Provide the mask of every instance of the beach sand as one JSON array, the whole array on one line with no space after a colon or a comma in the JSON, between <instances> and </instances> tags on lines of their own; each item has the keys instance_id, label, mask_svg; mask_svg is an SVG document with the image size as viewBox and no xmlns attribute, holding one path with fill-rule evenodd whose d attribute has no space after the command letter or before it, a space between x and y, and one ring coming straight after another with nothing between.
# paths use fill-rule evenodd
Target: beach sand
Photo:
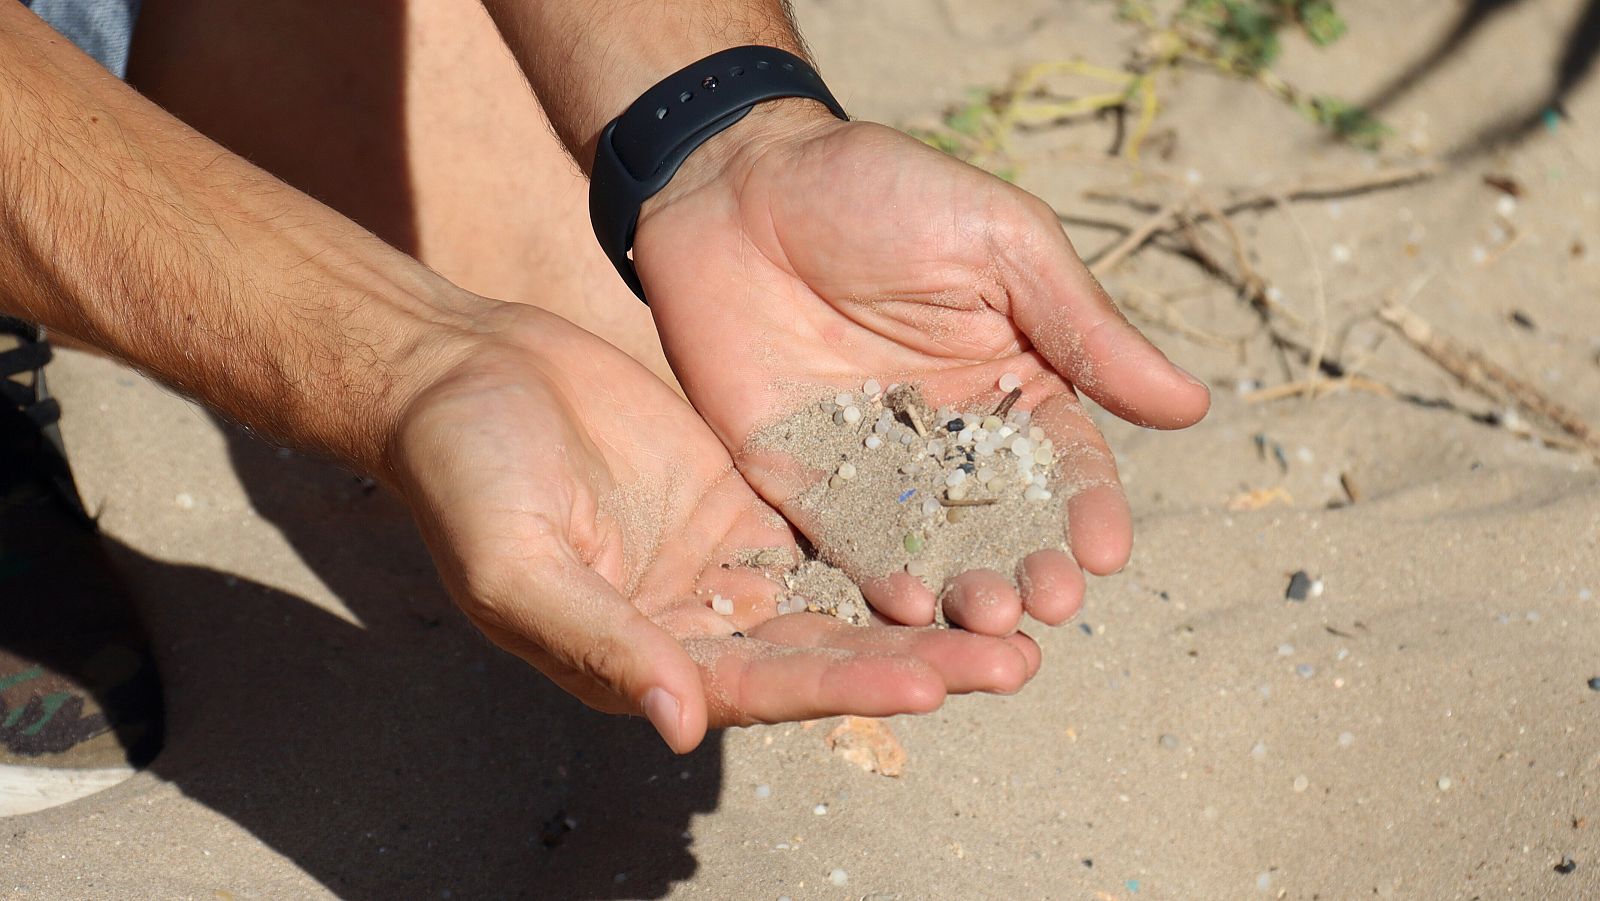
<instances>
[{"instance_id":1,"label":"beach sand","mask_svg":"<svg viewBox=\"0 0 1600 901\"><path fill-rule=\"evenodd\" d=\"M888 721L907 757L898 779L867 772L828 748L835 721L727 731L682 760L664 751L644 723L593 715L476 635L448 603L399 502L335 467L270 448L109 362L68 352L51 371L82 486L145 607L169 691L169 747L150 772L74 805L0 822L0 895L23 898L472 898L871 899L1600 898L1600 693L1586 684L1600 673L1600 476L1587 456L1534 443L1506 426L1506 406L1481 399L1364 313L1395 299L1597 424L1600 409L1600 80L1583 82L1549 121L1538 120L1579 1L1554 0L1511 7L1382 112L1396 132L1382 159L1334 144L1260 88L1194 71L1164 84L1159 126L1176 136L1171 158L1154 164L1202 187L1280 185L1448 156L1488 127L1535 115L1535 132L1515 149L1457 156L1439 178L1379 194L1241 214L1237 222L1286 308L1394 397L1353 386L1318 397L1263 401L1249 392L1305 378L1304 363L1284 365L1233 292L1170 253L1147 250L1106 275L1107 286L1178 362L1214 385L1213 414L1187 433L1151 434L1102 417L1137 517L1134 560L1121 575L1091 580L1086 611L1068 627L1033 631L1045 653L1041 674L1018 696L955 698L934 715ZM836 93L858 117L925 125L974 85L998 85L1018 63L1077 56L1117 66L1133 40L1110 4L888 0L858 6L808 0L797 11ZM1344 2L1351 34L1321 53L1292 40L1279 70L1296 83L1358 99L1378 91L1451 28L1456 4ZM1113 126L1092 123L1022 140L1019 180L1071 216L1137 221L1141 214L1083 198L1085 189L1147 190L1102 156ZM1068 226L1085 255L1118 240L1114 230ZM1299 571L1313 580L1303 602L1284 596ZM1484 183L1484 175L1515 178L1521 198Z\"/></svg>"}]
</instances>

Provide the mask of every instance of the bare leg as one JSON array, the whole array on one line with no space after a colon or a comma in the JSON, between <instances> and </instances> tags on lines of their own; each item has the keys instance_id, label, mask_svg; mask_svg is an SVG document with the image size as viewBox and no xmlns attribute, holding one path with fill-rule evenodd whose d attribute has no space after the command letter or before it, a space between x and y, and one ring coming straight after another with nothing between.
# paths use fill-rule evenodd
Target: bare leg
<instances>
[{"instance_id":1,"label":"bare leg","mask_svg":"<svg viewBox=\"0 0 1600 901\"><path fill-rule=\"evenodd\" d=\"M351 217L465 288L489 296L538 304L598 334L672 382L648 310L626 290L594 242L587 220L586 183L553 134L514 61L478 0L146 0L130 60L130 82L189 124Z\"/></svg>"}]
</instances>

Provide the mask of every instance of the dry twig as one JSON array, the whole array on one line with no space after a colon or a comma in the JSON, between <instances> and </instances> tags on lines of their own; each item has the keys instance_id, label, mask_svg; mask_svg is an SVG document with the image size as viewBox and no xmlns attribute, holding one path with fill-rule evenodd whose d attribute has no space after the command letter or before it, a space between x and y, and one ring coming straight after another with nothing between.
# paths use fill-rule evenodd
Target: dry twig
<instances>
[{"instance_id":1,"label":"dry twig","mask_svg":"<svg viewBox=\"0 0 1600 901\"><path fill-rule=\"evenodd\" d=\"M1379 317L1417 350L1454 377L1463 385L1496 402L1510 401L1574 439L1600 460L1600 433L1575 412L1549 397L1537 388L1490 360L1480 352L1436 332L1431 323L1413 311L1397 305L1388 305L1379 310Z\"/></svg>"}]
</instances>

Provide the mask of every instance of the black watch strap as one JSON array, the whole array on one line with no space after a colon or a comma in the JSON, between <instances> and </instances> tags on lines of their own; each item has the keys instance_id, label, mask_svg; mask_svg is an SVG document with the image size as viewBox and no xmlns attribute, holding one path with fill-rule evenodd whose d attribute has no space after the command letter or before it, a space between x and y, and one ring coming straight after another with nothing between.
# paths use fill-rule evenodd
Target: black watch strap
<instances>
[{"instance_id":1,"label":"black watch strap","mask_svg":"<svg viewBox=\"0 0 1600 901\"><path fill-rule=\"evenodd\" d=\"M849 118L809 64L793 54L771 47L743 46L715 53L661 80L602 130L597 146L590 184L590 214L596 237L620 275L642 301L646 298L629 254L642 204L668 183L686 158L705 141L743 118L756 103L795 96L820 101L841 120Z\"/></svg>"}]
</instances>

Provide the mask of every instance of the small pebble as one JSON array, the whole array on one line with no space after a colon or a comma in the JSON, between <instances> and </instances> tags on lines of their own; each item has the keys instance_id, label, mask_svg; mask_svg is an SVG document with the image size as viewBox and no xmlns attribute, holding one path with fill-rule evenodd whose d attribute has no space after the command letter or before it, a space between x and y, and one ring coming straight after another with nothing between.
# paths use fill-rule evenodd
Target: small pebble
<instances>
[{"instance_id":1,"label":"small pebble","mask_svg":"<svg viewBox=\"0 0 1600 901\"><path fill-rule=\"evenodd\" d=\"M830 883L837 887L841 887L847 884L848 880L848 875L846 871L839 868L835 868L829 874L828 878Z\"/></svg>"},{"instance_id":2,"label":"small pebble","mask_svg":"<svg viewBox=\"0 0 1600 901\"><path fill-rule=\"evenodd\" d=\"M836 471L837 475L842 478L847 480L855 478L857 471L853 463L846 461L840 464Z\"/></svg>"},{"instance_id":3,"label":"small pebble","mask_svg":"<svg viewBox=\"0 0 1600 901\"><path fill-rule=\"evenodd\" d=\"M881 393L882 389L880 383L875 379L868 379L863 385L862 392L866 397L871 398L876 396Z\"/></svg>"},{"instance_id":4,"label":"small pebble","mask_svg":"<svg viewBox=\"0 0 1600 901\"><path fill-rule=\"evenodd\" d=\"M1563 875L1567 875L1575 871L1577 864L1575 860L1569 856L1564 855L1560 863L1556 864L1553 868L1554 872Z\"/></svg>"},{"instance_id":5,"label":"small pebble","mask_svg":"<svg viewBox=\"0 0 1600 901\"><path fill-rule=\"evenodd\" d=\"M999 377L998 386L1001 391L1008 393L1020 387L1022 383L1021 378L1014 373L1008 372Z\"/></svg>"},{"instance_id":6,"label":"small pebble","mask_svg":"<svg viewBox=\"0 0 1600 901\"><path fill-rule=\"evenodd\" d=\"M1303 793L1309 788L1309 781L1307 777L1303 775L1297 775L1293 781L1292 785L1293 789L1296 793Z\"/></svg>"},{"instance_id":7,"label":"small pebble","mask_svg":"<svg viewBox=\"0 0 1600 901\"><path fill-rule=\"evenodd\" d=\"M965 421L960 418L953 418L946 423L945 427L948 432L952 434L956 434L962 432L966 427Z\"/></svg>"},{"instance_id":8,"label":"small pebble","mask_svg":"<svg viewBox=\"0 0 1600 901\"><path fill-rule=\"evenodd\" d=\"M904 538L903 544L906 551L911 554L916 554L920 553L924 545L924 540L920 534L913 532L907 532Z\"/></svg>"},{"instance_id":9,"label":"small pebble","mask_svg":"<svg viewBox=\"0 0 1600 901\"><path fill-rule=\"evenodd\" d=\"M1305 601L1310 594L1311 586L1311 579L1305 570L1299 570L1293 573L1285 593L1286 600L1301 602Z\"/></svg>"},{"instance_id":10,"label":"small pebble","mask_svg":"<svg viewBox=\"0 0 1600 901\"><path fill-rule=\"evenodd\" d=\"M856 406L852 405L845 408L840 412L846 424L857 424L862 418L861 410Z\"/></svg>"},{"instance_id":11,"label":"small pebble","mask_svg":"<svg viewBox=\"0 0 1600 901\"><path fill-rule=\"evenodd\" d=\"M945 517L947 522L953 524L958 523L964 519L966 515L966 509L962 507L952 507L945 511Z\"/></svg>"},{"instance_id":12,"label":"small pebble","mask_svg":"<svg viewBox=\"0 0 1600 901\"><path fill-rule=\"evenodd\" d=\"M833 414L832 418L836 426L841 426L846 424L846 422L843 410L836 410Z\"/></svg>"},{"instance_id":13,"label":"small pebble","mask_svg":"<svg viewBox=\"0 0 1600 901\"><path fill-rule=\"evenodd\" d=\"M836 490L842 488L848 482L837 474L830 477L828 484L830 488Z\"/></svg>"},{"instance_id":14,"label":"small pebble","mask_svg":"<svg viewBox=\"0 0 1600 901\"><path fill-rule=\"evenodd\" d=\"M1596 676L1587 680L1587 687L1593 691L1600 692L1600 676Z\"/></svg>"}]
</instances>

